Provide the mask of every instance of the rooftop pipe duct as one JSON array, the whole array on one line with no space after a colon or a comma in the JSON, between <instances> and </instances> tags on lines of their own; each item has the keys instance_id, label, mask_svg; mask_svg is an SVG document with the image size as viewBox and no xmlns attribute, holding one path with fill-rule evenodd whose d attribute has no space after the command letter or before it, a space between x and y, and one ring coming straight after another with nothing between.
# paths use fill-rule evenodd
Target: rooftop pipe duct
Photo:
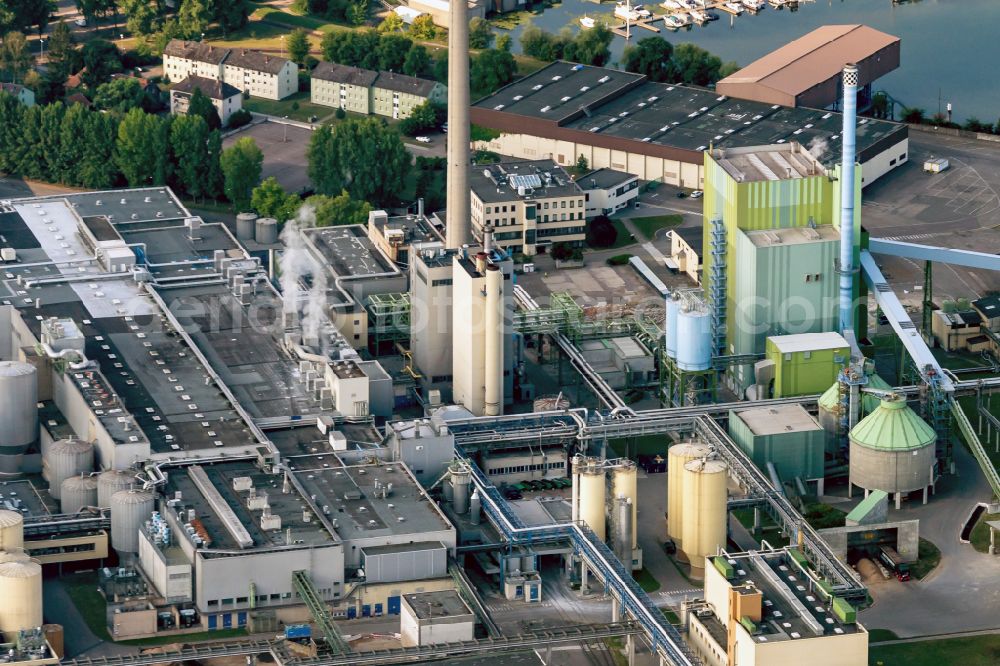
<instances>
[{"instance_id":1,"label":"rooftop pipe duct","mask_svg":"<svg viewBox=\"0 0 1000 666\"><path fill-rule=\"evenodd\" d=\"M853 283L856 272L853 260L854 243L855 171L858 70L854 63L846 64L843 70L843 109L841 186L840 259L840 331L854 331Z\"/></svg>"},{"instance_id":2,"label":"rooftop pipe duct","mask_svg":"<svg viewBox=\"0 0 1000 666\"><path fill-rule=\"evenodd\" d=\"M470 242L469 234L470 214L470 195L468 179L470 132L470 118L469 24L467 0L449 0L448 51L450 55L448 65L448 117L446 199L446 247L457 249Z\"/></svg>"}]
</instances>

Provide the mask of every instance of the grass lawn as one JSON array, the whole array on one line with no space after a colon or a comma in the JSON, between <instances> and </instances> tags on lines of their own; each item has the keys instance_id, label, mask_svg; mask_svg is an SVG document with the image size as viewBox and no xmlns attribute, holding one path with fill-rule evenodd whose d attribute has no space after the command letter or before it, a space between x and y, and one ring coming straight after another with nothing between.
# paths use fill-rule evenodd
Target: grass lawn
<instances>
[{"instance_id":1,"label":"grass lawn","mask_svg":"<svg viewBox=\"0 0 1000 666\"><path fill-rule=\"evenodd\" d=\"M760 539L767 540L770 545L777 547L781 547L789 543L788 537L782 535L780 528L766 511L761 510L761 535ZM737 519L750 533L753 537L753 520L754 510L751 508L734 509L732 513Z\"/></svg>"},{"instance_id":2,"label":"grass lawn","mask_svg":"<svg viewBox=\"0 0 1000 666\"><path fill-rule=\"evenodd\" d=\"M661 229L668 228L680 225L683 221L683 217L678 214L662 215L631 218L630 220L647 240L652 240L656 232Z\"/></svg>"},{"instance_id":3,"label":"grass lawn","mask_svg":"<svg viewBox=\"0 0 1000 666\"><path fill-rule=\"evenodd\" d=\"M293 120L308 122L311 116L315 116L321 120L333 115L336 110L309 102L310 92L302 91L282 100L273 100L254 97L244 100L243 107L249 111L279 117L287 116ZM297 102L298 108L292 108Z\"/></svg>"},{"instance_id":4,"label":"grass lawn","mask_svg":"<svg viewBox=\"0 0 1000 666\"><path fill-rule=\"evenodd\" d=\"M612 223L617 233L615 243L607 249L616 249L635 244L636 240L632 236L621 220L613 219Z\"/></svg>"},{"instance_id":5,"label":"grass lawn","mask_svg":"<svg viewBox=\"0 0 1000 666\"><path fill-rule=\"evenodd\" d=\"M661 613L666 619L670 624L676 625L680 624L680 619L678 615L672 610L667 608L660 608Z\"/></svg>"},{"instance_id":6,"label":"grass lawn","mask_svg":"<svg viewBox=\"0 0 1000 666\"><path fill-rule=\"evenodd\" d=\"M869 666L940 666L950 664L962 664L962 666L993 666L1000 662L1000 635L984 635L882 646L874 646L869 649Z\"/></svg>"},{"instance_id":7,"label":"grass lawn","mask_svg":"<svg viewBox=\"0 0 1000 666\"><path fill-rule=\"evenodd\" d=\"M990 528L987 526L986 521L993 521L1000 520L1000 514L986 514L984 513L970 534L970 542L976 551L984 553L988 552L990 536Z\"/></svg>"},{"instance_id":8,"label":"grass lawn","mask_svg":"<svg viewBox=\"0 0 1000 666\"><path fill-rule=\"evenodd\" d=\"M654 592L660 589L661 585L645 568L633 573L633 578L638 583L642 590L648 593Z\"/></svg>"},{"instance_id":9,"label":"grass lawn","mask_svg":"<svg viewBox=\"0 0 1000 666\"><path fill-rule=\"evenodd\" d=\"M184 634L159 636L141 639L118 641L119 644L137 646L152 646L169 644L219 640L238 637L246 637L247 631L243 628L235 628Z\"/></svg>"},{"instance_id":10,"label":"grass lawn","mask_svg":"<svg viewBox=\"0 0 1000 666\"><path fill-rule=\"evenodd\" d=\"M911 574L916 578L921 579L928 575L940 563L941 555L940 551L937 546L928 540L920 537L918 549L918 560L909 565Z\"/></svg>"},{"instance_id":11,"label":"grass lawn","mask_svg":"<svg viewBox=\"0 0 1000 666\"><path fill-rule=\"evenodd\" d=\"M882 629L869 629L869 643L896 640L899 638L892 630Z\"/></svg>"},{"instance_id":12,"label":"grass lawn","mask_svg":"<svg viewBox=\"0 0 1000 666\"><path fill-rule=\"evenodd\" d=\"M63 581L68 594L90 630L95 636L102 640L108 641L112 639L107 630L106 603L103 597L97 589L96 575L92 573L63 576Z\"/></svg>"},{"instance_id":13,"label":"grass lawn","mask_svg":"<svg viewBox=\"0 0 1000 666\"><path fill-rule=\"evenodd\" d=\"M808 504L806 508L805 518L812 527L817 530L835 527L842 527L846 516L846 512L831 506L819 503Z\"/></svg>"}]
</instances>

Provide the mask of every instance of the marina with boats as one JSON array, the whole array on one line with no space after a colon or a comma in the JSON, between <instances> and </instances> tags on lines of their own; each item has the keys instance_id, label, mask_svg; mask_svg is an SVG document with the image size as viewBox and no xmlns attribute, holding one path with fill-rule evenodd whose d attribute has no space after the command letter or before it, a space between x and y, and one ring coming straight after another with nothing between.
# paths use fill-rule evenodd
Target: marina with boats
<instances>
[{"instance_id":1,"label":"marina with boats","mask_svg":"<svg viewBox=\"0 0 1000 666\"><path fill-rule=\"evenodd\" d=\"M695 25L702 26L721 18L720 12L727 14L734 18L745 14L757 14L769 5L775 9L797 9L801 0L663 0L659 5L651 6L640 4L633 4L628 0L623 0L616 3L607 25L612 32L627 39L631 39L631 31L633 27L660 33L660 24L667 30L675 31ZM593 28L600 19L585 15L579 19L580 26L585 29Z\"/></svg>"}]
</instances>

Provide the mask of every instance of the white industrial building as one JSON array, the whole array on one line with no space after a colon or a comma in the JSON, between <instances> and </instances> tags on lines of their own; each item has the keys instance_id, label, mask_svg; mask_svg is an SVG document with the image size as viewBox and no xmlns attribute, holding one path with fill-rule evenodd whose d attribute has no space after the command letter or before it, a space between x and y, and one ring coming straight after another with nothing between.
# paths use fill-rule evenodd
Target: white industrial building
<instances>
[{"instance_id":1,"label":"white industrial building","mask_svg":"<svg viewBox=\"0 0 1000 666\"><path fill-rule=\"evenodd\" d=\"M403 595L400 619L400 633L403 647L420 646L474 640L475 616L470 608L455 591L444 591Z\"/></svg>"},{"instance_id":2,"label":"white industrial building","mask_svg":"<svg viewBox=\"0 0 1000 666\"><path fill-rule=\"evenodd\" d=\"M599 215L612 215L620 210L636 203L639 197L639 179L636 175L603 167L580 177L577 182L584 192L585 197L586 215L587 219Z\"/></svg>"}]
</instances>

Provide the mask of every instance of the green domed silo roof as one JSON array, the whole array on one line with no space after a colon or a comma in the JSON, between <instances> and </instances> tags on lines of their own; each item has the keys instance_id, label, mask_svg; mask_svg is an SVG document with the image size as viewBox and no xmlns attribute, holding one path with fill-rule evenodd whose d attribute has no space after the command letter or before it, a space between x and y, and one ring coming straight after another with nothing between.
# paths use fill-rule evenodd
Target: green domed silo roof
<instances>
[{"instance_id":1,"label":"green domed silo roof","mask_svg":"<svg viewBox=\"0 0 1000 666\"><path fill-rule=\"evenodd\" d=\"M818 406L822 409L830 411L836 410L840 399L840 388L839 383L835 383L822 394L818 401ZM876 395L868 393L862 393L862 413L866 415L874 412L880 403L880 398ZM891 391L892 387L877 374L873 374L868 377L868 383L862 388L876 389L886 391Z\"/></svg>"},{"instance_id":2,"label":"green domed silo roof","mask_svg":"<svg viewBox=\"0 0 1000 666\"><path fill-rule=\"evenodd\" d=\"M835 382L832 386L827 389L820 397L818 401L818 406L822 409L832 411L836 409L840 399L840 389L839 382Z\"/></svg>"},{"instance_id":3,"label":"green domed silo roof","mask_svg":"<svg viewBox=\"0 0 1000 666\"><path fill-rule=\"evenodd\" d=\"M850 433L851 442L873 449L903 451L918 449L935 443L937 436L933 429L911 409L907 405L904 396L892 395L882 400L877 409L860 421Z\"/></svg>"}]
</instances>

